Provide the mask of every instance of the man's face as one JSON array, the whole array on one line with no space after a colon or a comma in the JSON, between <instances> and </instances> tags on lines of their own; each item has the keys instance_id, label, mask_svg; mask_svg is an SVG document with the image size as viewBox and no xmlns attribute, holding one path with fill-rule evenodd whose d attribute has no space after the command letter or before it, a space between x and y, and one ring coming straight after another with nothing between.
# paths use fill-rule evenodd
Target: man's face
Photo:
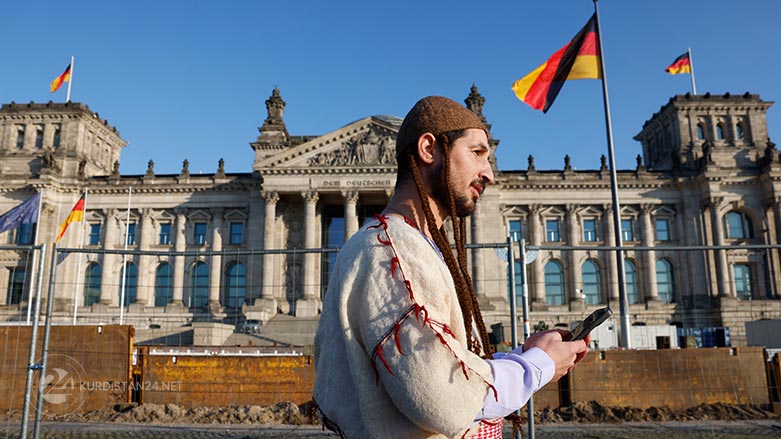
<instances>
[{"instance_id":1,"label":"man's face","mask_svg":"<svg viewBox=\"0 0 781 439\"><path fill-rule=\"evenodd\" d=\"M476 202L483 192L486 186L494 182L494 178L489 161L490 150L486 133L479 129L467 129L464 135L455 140L451 146L450 159L451 189L455 200L456 216L465 217L471 215L476 207ZM448 206L446 177L443 172L438 172L441 178L434 179L432 195L438 205L446 211ZM438 168L443 171L441 162Z\"/></svg>"}]
</instances>

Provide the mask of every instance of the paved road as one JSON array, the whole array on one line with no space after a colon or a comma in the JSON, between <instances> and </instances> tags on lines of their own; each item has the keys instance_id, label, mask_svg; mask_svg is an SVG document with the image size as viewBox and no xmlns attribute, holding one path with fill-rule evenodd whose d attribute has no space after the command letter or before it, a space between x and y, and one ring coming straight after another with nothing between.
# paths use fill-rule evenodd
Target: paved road
<instances>
[{"instance_id":1,"label":"paved road","mask_svg":"<svg viewBox=\"0 0 781 439\"><path fill-rule=\"evenodd\" d=\"M332 433L323 431L317 427L272 426L221 425L217 426L189 425L110 424L90 423L54 423L44 422L41 429L41 438L50 439L254 439L321 439L338 437ZM781 438L781 420L734 421L716 421L604 424L576 424L570 423L539 425L536 430L536 439L740 439L770 437ZM0 436L15 439L19 438L19 424L7 423L0 424ZM512 438L510 430L505 428L504 438ZM31 429L28 437L32 437Z\"/></svg>"}]
</instances>

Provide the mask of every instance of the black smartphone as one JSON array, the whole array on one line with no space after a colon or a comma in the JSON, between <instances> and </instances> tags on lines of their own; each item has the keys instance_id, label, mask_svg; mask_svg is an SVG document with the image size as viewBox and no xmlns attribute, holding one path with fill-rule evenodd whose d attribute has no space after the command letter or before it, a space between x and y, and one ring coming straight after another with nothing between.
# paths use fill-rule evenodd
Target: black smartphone
<instances>
[{"instance_id":1,"label":"black smartphone","mask_svg":"<svg viewBox=\"0 0 781 439\"><path fill-rule=\"evenodd\" d=\"M570 332L570 334L563 337L563 341L576 341L585 338L591 331L602 323L612 315L612 310L608 307L598 309L591 313L587 318L582 321L574 328Z\"/></svg>"}]
</instances>

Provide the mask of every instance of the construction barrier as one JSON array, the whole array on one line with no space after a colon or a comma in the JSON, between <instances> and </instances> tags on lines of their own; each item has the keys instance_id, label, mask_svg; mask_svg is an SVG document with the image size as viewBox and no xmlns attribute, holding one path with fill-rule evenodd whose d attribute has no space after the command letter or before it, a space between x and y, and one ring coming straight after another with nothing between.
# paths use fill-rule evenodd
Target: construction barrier
<instances>
[{"instance_id":1,"label":"construction barrier","mask_svg":"<svg viewBox=\"0 0 781 439\"><path fill-rule=\"evenodd\" d=\"M115 405L130 402L130 374L133 327L125 325L69 325L65 326L55 325L51 330L46 372L43 409L45 414L54 415L112 409ZM0 326L0 410L21 410L24 398L32 326ZM40 364L43 332L38 330L36 364ZM30 400L34 408L36 403L38 383L37 374Z\"/></svg>"},{"instance_id":2,"label":"construction barrier","mask_svg":"<svg viewBox=\"0 0 781 439\"><path fill-rule=\"evenodd\" d=\"M276 352L250 347L233 348L133 347L133 328L129 326L53 326L47 372L44 410L47 414L74 413L111 409L118 404L133 402L139 403L176 404L184 408L271 404L290 401L300 405L310 401L315 378L313 356L292 351ZM748 404L769 408L778 400L778 353L769 364L763 347L637 350L592 351L562 380L547 385L535 395L535 409L553 408L581 401L595 401L604 406L621 407L685 409L703 404ZM0 393L0 410L20 410L23 402L30 331L30 326L0 326Z\"/></svg>"}]
</instances>

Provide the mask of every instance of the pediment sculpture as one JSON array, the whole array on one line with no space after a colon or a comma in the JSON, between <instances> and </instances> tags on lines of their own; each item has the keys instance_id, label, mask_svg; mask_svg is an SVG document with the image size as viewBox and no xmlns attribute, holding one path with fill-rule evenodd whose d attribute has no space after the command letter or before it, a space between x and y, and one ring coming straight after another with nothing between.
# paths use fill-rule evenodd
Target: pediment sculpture
<instances>
[{"instance_id":1,"label":"pediment sculpture","mask_svg":"<svg viewBox=\"0 0 781 439\"><path fill-rule=\"evenodd\" d=\"M345 166L368 165L395 165L395 138L389 135L378 136L376 132L371 130L346 141L339 147L318 154L309 159L308 165L313 166Z\"/></svg>"}]
</instances>

